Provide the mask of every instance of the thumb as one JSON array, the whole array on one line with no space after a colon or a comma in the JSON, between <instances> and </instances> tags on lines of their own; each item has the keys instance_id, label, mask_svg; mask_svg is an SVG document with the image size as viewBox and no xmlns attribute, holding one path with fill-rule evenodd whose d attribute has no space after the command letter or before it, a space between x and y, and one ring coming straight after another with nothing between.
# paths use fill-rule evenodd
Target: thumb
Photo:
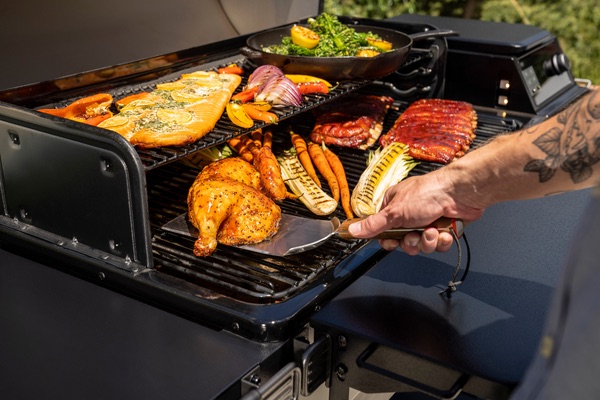
<instances>
[{"instance_id":1,"label":"thumb","mask_svg":"<svg viewBox=\"0 0 600 400\"><path fill-rule=\"evenodd\" d=\"M388 222L386 218L382 215L380 213L376 213L365 218L359 219L358 221L354 222L348 226L348 231L353 237L358 238L370 238L388 229Z\"/></svg>"}]
</instances>

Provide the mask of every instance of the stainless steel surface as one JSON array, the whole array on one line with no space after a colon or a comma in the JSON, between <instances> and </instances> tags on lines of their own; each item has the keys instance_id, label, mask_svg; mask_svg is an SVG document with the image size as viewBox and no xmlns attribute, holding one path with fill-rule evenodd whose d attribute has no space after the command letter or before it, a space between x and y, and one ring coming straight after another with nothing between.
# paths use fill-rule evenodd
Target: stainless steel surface
<instances>
[{"instance_id":1,"label":"stainless steel surface","mask_svg":"<svg viewBox=\"0 0 600 400\"><path fill-rule=\"evenodd\" d=\"M239 246L239 248L267 255L284 256L313 249L321 244L332 236L339 225L339 220L335 217L331 220L314 219L287 214L283 213L278 232L270 239L256 244ZM187 214L183 214L166 223L162 228L167 231L196 238L198 237L198 230L188 221Z\"/></svg>"},{"instance_id":2,"label":"stainless steel surface","mask_svg":"<svg viewBox=\"0 0 600 400\"><path fill-rule=\"evenodd\" d=\"M283 257L312 250L322 245L334 235L340 235L340 225L345 233L340 237L344 239L352 239L347 231L348 225L356 220L347 220L343 223L336 217L325 219L309 218L283 213L278 232L271 238L260 243L238 246L239 248L263 254ZM170 232L195 238L198 237L199 232L189 221L186 214L182 214L165 224L162 229ZM463 222L459 220L440 219L431 225L443 231L453 230L459 238L463 233ZM374 238L401 239L409 232L422 231L426 228L393 228L385 231Z\"/></svg>"},{"instance_id":3,"label":"stainless steel surface","mask_svg":"<svg viewBox=\"0 0 600 400\"><path fill-rule=\"evenodd\" d=\"M2 73L0 77L0 89L53 79L68 75L147 58L222 40L292 22L318 14L320 0L179 0L150 2L142 0L110 0L82 3L76 0L61 0L55 1L31 0L26 2L10 1L2 2L0 48L2 55Z\"/></svg>"}]
</instances>

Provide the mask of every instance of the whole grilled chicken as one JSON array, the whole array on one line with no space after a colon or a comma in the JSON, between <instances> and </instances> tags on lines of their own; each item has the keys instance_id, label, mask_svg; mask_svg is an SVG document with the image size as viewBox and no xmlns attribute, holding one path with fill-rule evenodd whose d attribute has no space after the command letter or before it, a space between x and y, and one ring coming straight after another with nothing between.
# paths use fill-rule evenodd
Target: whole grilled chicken
<instances>
[{"instance_id":1,"label":"whole grilled chicken","mask_svg":"<svg viewBox=\"0 0 600 400\"><path fill-rule=\"evenodd\" d=\"M240 159L231 158L222 160L209 165L199 174L188 193L188 214L190 221L199 231L199 236L194 246L194 254L199 257L210 256L215 250L218 243L235 246L258 243L270 238L278 231L281 218L281 210L273 201L259 190L260 178L252 165Z\"/></svg>"},{"instance_id":2,"label":"whole grilled chicken","mask_svg":"<svg viewBox=\"0 0 600 400\"><path fill-rule=\"evenodd\" d=\"M213 162L205 166L201 171L201 175L208 178L221 177L227 177L248 185L256 189L261 189L261 175L253 165L239 157L233 157L231 158L227 158Z\"/></svg>"}]
</instances>

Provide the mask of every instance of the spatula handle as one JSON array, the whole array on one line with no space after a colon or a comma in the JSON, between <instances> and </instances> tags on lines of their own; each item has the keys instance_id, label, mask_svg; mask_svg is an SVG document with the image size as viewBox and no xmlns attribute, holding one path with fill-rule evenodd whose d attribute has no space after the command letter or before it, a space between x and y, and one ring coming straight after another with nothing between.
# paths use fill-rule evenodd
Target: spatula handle
<instances>
[{"instance_id":1,"label":"spatula handle","mask_svg":"<svg viewBox=\"0 0 600 400\"><path fill-rule=\"evenodd\" d=\"M452 219L443 217L431 223L428 227L434 227L441 231L448 231L453 230L458 237L462 236L464 227L462 220L458 219ZM374 239L402 239L407 233L415 231L423 231L427 227L420 227L418 228L395 228L387 230L375 236ZM346 220L337 228L337 234L344 239L353 239L348 230L349 225L365 218L355 218L353 219Z\"/></svg>"}]
</instances>

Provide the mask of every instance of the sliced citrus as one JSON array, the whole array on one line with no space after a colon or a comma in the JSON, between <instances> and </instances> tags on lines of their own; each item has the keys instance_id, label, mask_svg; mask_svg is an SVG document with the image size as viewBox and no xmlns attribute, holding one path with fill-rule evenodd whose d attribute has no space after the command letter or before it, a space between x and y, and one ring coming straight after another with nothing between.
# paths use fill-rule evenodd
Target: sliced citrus
<instances>
[{"instance_id":1,"label":"sliced citrus","mask_svg":"<svg viewBox=\"0 0 600 400\"><path fill-rule=\"evenodd\" d=\"M157 84L156 88L159 90L163 90L168 91L181 89L186 87L186 84L181 80L177 80L179 81Z\"/></svg>"},{"instance_id":2,"label":"sliced citrus","mask_svg":"<svg viewBox=\"0 0 600 400\"><path fill-rule=\"evenodd\" d=\"M371 37L367 37L367 42L372 46L376 47L381 50L384 51L388 51L392 49L392 43L388 41Z\"/></svg>"},{"instance_id":3,"label":"sliced citrus","mask_svg":"<svg viewBox=\"0 0 600 400\"><path fill-rule=\"evenodd\" d=\"M317 46L320 40L320 36L315 32L308 28L298 25L294 25L291 29L291 38L293 43L299 46L306 48L311 49Z\"/></svg>"},{"instance_id":4,"label":"sliced citrus","mask_svg":"<svg viewBox=\"0 0 600 400\"><path fill-rule=\"evenodd\" d=\"M184 110L159 109L156 114L158 118L164 122L169 123L184 124L192 120L192 114Z\"/></svg>"},{"instance_id":5,"label":"sliced citrus","mask_svg":"<svg viewBox=\"0 0 600 400\"><path fill-rule=\"evenodd\" d=\"M116 115L112 117L99 123L98 126L103 128L110 129L125 125L129 122L129 118L126 117L121 115Z\"/></svg>"},{"instance_id":6,"label":"sliced citrus","mask_svg":"<svg viewBox=\"0 0 600 400\"><path fill-rule=\"evenodd\" d=\"M218 74L216 72L206 71L196 71L191 73L186 74L182 74L181 77L183 79L204 79L209 78L213 76Z\"/></svg>"},{"instance_id":7,"label":"sliced citrus","mask_svg":"<svg viewBox=\"0 0 600 400\"><path fill-rule=\"evenodd\" d=\"M374 50L368 49L363 49L365 50L360 50L357 55L359 57L374 57L380 54L379 52Z\"/></svg>"},{"instance_id":8,"label":"sliced citrus","mask_svg":"<svg viewBox=\"0 0 600 400\"><path fill-rule=\"evenodd\" d=\"M203 100L206 96L206 93L199 92L198 94L195 90L186 89L176 90L171 93L171 98L176 101L181 102L195 102Z\"/></svg>"}]
</instances>

